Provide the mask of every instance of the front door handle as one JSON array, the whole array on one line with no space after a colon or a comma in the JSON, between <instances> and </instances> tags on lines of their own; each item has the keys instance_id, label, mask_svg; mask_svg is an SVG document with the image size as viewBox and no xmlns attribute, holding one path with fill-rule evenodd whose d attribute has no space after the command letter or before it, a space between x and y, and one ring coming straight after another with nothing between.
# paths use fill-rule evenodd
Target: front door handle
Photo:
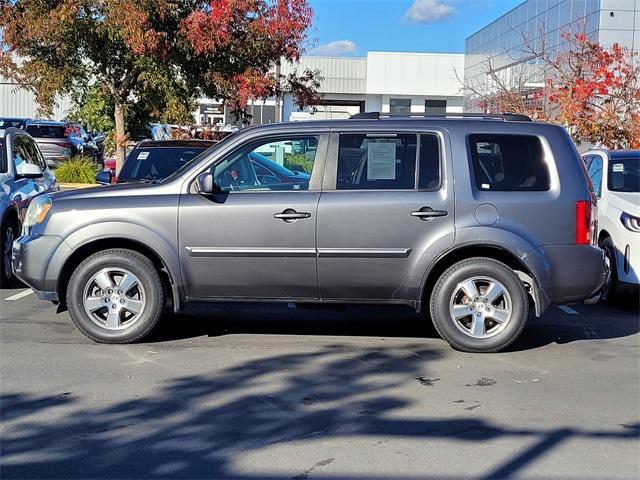
<instances>
[{"instance_id":1,"label":"front door handle","mask_svg":"<svg viewBox=\"0 0 640 480\"><path fill-rule=\"evenodd\" d=\"M448 216L448 212L441 210L434 210L430 207L423 207L419 210L411 212L411 216L419 218L422 220L427 221L431 220L435 218Z\"/></svg>"},{"instance_id":2,"label":"front door handle","mask_svg":"<svg viewBox=\"0 0 640 480\"><path fill-rule=\"evenodd\" d=\"M286 222L291 222L295 221L299 219L303 219L310 218L312 214L305 212L298 212L293 209L285 209L283 212L274 214L274 218L283 220Z\"/></svg>"}]
</instances>

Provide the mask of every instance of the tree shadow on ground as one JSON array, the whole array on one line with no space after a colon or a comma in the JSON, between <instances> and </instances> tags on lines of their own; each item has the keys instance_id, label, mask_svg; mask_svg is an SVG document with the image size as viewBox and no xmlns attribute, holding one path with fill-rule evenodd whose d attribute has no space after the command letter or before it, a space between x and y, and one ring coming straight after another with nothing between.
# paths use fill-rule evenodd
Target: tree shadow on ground
<instances>
[{"instance_id":1,"label":"tree shadow on ground","mask_svg":"<svg viewBox=\"0 0 640 480\"><path fill-rule=\"evenodd\" d=\"M569 439L581 438L612 439L634 439L639 433L637 423L609 431L590 431L571 428L545 429L513 429L499 426L479 417L430 418L400 416L397 411L411 406L412 401L393 390L427 371L431 362L440 358L442 353L410 344L402 349L378 348L374 350L336 344L310 352L276 355L248 361L211 374L177 377L162 385L153 396L122 401L103 407L94 407L66 397L63 414L46 417L46 412L61 405L58 397L38 397L25 393L11 393L0 398L3 407L10 401L11 409L2 408L2 478L230 478L270 479L278 477L270 472L238 472L234 457L258 452L276 445L292 446L299 442L362 438L387 437L406 439L442 439L480 446L484 441L502 438L527 439L525 450L503 463L497 459L493 470L481 478L509 478ZM325 465L333 460L320 458L311 469ZM309 468L290 477L306 478ZM351 478L345 475L323 476L327 478ZM273 463L274 470L288 466ZM7 411L13 421L8 424Z\"/></svg>"}]
</instances>

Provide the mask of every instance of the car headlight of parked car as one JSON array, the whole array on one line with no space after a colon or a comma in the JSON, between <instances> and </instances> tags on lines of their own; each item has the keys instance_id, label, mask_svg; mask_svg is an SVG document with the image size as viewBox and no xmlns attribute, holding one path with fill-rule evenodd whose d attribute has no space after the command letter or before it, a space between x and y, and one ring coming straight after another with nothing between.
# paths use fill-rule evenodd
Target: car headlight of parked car
<instances>
[{"instance_id":1,"label":"car headlight of parked car","mask_svg":"<svg viewBox=\"0 0 640 480\"><path fill-rule=\"evenodd\" d=\"M23 224L23 234L28 234L30 228L42 222L45 218L52 205L52 200L47 197L36 197L30 204L27 210Z\"/></svg>"},{"instance_id":2,"label":"car headlight of parked car","mask_svg":"<svg viewBox=\"0 0 640 480\"><path fill-rule=\"evenodd\" d=\"M627 229L631 231L640 233L640 218L629 214L624 211L621 215L620 219L622 223Z\"/></svg>"}]
</instances>

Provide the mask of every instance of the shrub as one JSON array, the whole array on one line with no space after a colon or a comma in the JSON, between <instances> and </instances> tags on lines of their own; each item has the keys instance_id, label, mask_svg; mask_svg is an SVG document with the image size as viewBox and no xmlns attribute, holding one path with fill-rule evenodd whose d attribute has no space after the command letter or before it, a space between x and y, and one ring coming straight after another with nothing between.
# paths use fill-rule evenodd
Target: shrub
<instances>
[{"instance_id":1,"label":"shrub","mask_svg":"<svg viewBox=\"0 0 640 480\"><path fill-rule=\"evenodd\" d=\"M310 174L313 166L313 162L307 159L305 153L298 153L296 154L286 154L284 160L284 167L290 170L302 172Z\"/></svg>"},{"instance_id":2,"label":"shrub","mask_svg":"<svg viewBox=\"0 0 640 480\"><path fill-rule=\"evenodd\" d=\"M81 156L75 156L61 163L55 170L55 174L58 181L62 183L80 183L95 184L96 182L95 178L97 171L97 167L91 159Z\"/></svg>"}]
</instances>

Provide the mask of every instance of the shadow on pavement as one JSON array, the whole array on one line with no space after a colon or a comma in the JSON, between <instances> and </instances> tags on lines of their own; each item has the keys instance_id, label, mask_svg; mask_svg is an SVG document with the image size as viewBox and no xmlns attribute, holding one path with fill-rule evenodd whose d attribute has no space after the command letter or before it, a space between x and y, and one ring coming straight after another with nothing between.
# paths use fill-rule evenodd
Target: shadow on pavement
<instances>
[{"instance_id":1,"label":"shadow on pavement","mask_svg":"<svg viewBox=\"0 0 640 480\"><path fill-rule=\"evenodd\" d=\"M115 403L107 407L91 407L70 396L64 398L66 412L43 421L29 415L60 407L59 397L38 397L25 393L12 393L1 398L2 412L2 478L238 478L261 479L282 478L275 473L294 464L301 470L288 478L306 478L313 469L316 475L335 461L325 478L365 478L340 473L340 464L346 473L352 471L349 458L319 457L302 469L299 459L283 457L272 460L270 471L261 471L254 466L251 475L238 469L238 457L280 446L294 446L300 442L371 439L372 445L378 436L406 439L441 439L479 447L484 441L501 438L525 439L523 450L508 458L498 454L489 472L476 478L509 478L569 440L579 438L633 440L640 432L637 424L597 431L573 428L543 429L515 429L494 424L480 417L435 418L401 416L396 411L410 406L414 402L394 392L394 388L429 370L430 362L439 358L441 353L414 345L400 351L388 348L372 350L336 344L313 352L279 355L248 361L213 374L177 377L160 386L154 395ZM15 421L7 425L6 413Z\"/></svg>"},{"instance_id":2,"label":"shadow on pavement","mask_svg":"<svg viewBox=\"0 0 640 480\"><path fill-rule=\"evenodd\" d=\"M408 307L348 305L297 305L293 308L280 304L229 304L194 305L184 315L170 315L148 341L161 342L204 336L215 337L236 334L347 336L397 337L423 339L427 338L438 339L438 335L426 314L419 314ZM586 313L578 315L567 315L553 307L539 319L531 314L524 332L507 351L520 351L533 349L556 343L563 344L579 341L629 337L640 331L640 318L634 304L613 308L602 305L582 305L575 307Z\"/></svg>"}]
</instances>

